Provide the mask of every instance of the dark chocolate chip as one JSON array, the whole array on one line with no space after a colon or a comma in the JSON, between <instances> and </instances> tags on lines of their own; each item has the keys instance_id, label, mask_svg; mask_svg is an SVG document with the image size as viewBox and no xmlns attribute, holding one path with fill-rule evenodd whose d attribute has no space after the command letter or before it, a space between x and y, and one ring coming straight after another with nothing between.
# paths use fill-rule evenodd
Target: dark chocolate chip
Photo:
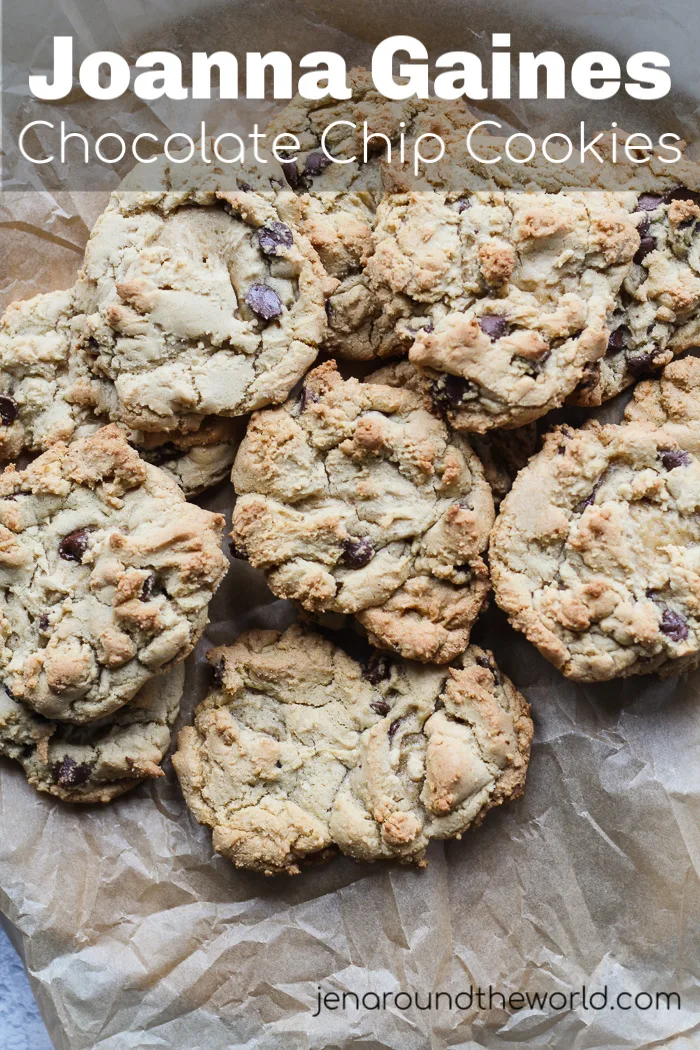
<instances>
[{"instance_id":1,"label":"dark chocolate chip","mask_svg":"<svg viewBox=\"0 0 700 1050\"><path fill-rule=\"evenodd\" d=\"M363 669L362 673L364 678L372 684L377 684L381 681L386 680L391 676L392 661L385 655L381 654L374 654Z\"/></svg>"},{"instance_id":2,"label":"dark chocolate chip","mask_svg":"<svg viewBox=\"0 0 700 1050\"><path fill-rule=\"evenodd\" d=\"M304 412L310 403L311 404L318 403L320 399L317 393L306 386L303 386L298 401L300 412Z\"/></svg>"},{"instance_id":3,"label":"dark chocolate chip","mask_svg":"<svg viewBox=\"0 0 700 1050\"><path fill-rule=\"evenodd\" d=\"M509 333L509 325L506 317L495 315L483 315L478 320L479 328L494 341L503 337Z\"/></svg>"},{"instance_id":4,"label":"dark chocolate chip","mask_svg":"<svg viewBox=\"0 0 700 1050\"><path fill-rule=\"evenodd\" d=\"M8 685L6 683L2 683L4 689L8 697L12 700L16 700L15 696Z\"/></svg>"},{"instance_id":5,"label":"dark chocolate chip","mask_svg":"<svg viewBox=\"0 0 700 1050\"><path fill-rule=\"evenodd\" d=\"M630 355L627 360L627 366L629 371L633 377L638 378L651 374L656 367L654 353L641 353L643 354Z\"/></svg>"},{"instance_id":6,"label":"dark chocolate chip","mask_svg":"<svg viewBox=\"0 0 700 1050\"><path fill-rule=\"evenodd\" d=\"M282 303L276 291L268 285L260 283L255 283L249 288L245 298L246 303L255 313L266 321L281 315L283 311Z\"/></svg>"},{"instance_id":7,"label":"dark chocolate chip","mask_svg":"<svg viewBox=\"0 0 700 1050\"><path fill-rule=\"evenodd\" d=\"M252 192L252 186L246 182L239 179L237 179L237 188L243 192Z\"/></svg>"},{"instance_id":8,"label":"dark chocolate chip","mask_svg":"<svg viewBox=\"0 0 700 1050\"><path fill-rule=\"evenodd\" d=\"M607 350L607 354L618 352L624 349L631 334L630 330L626 325L621 325L610 334Z\"/></svg>"},{"instance_id":9,"label":"dark chocolate chip","mask_svg":"<svg viewBox=\"0 0 700 1050\"><path fill-rule=\"evenodd\" d=\"M304 168L304 174L312 178L319 175L328 168L333 161L321 151L315 151L308 154L305 161Z\"/></svg>"},{"instance_id":10,"label":"dark chocolate chip","mask_svg":"<svg viewBox=\"0 0 700 1050\"><path fill-rule=\"evenodd\" d=\"M659 629L673 641L680 642L686 639L689 633L687 623L684 617L667 606L663 612Z\"/></svg>"},{"instance_id":11,"label":"dark chocolate chip","mask_svg":"<svg viewBox=\"0 0 700 1050\"><path fill-rule=\"evenodd\" d=\"M641 193L638 199L637 211L646 212L651 212L656 210L665 201L662 196L649 193Z\"/></svg>"},{"instance_id":12,"label":"dark chocolate chip","mask_svg":"<svg viewBox=\"0 0 700 1050\"><path fill-rule=\"evenodd\" d=\"M457 208L458 213L460 214L467 210L471 208L471 203L469 199L465 197L459 197L455 203Z\"/></svg>"},{"instance_id":13,"label":"dark chocolate chip","mask_svg":"<svg viewBox=\"0 0 700 1050\"><path fill-rule=\"evenodd\" d=\"M475 385L462 377L446 374L431 384L431 397L436 407L444 409L454 408L468 400L468 395L476 391Z\"/></svg>"},{"instance_id":14,"label":"dark chocolate chip","mask_svg":"<svg viewBox=\"0 0 700 1050\"><path fill-rule=\"evenodd\" d=\"M151 572L146 578L143 583L140 598L141 602L148 602L152 598L157 579L155 573Z\"/></svg>"},{"instance_id":15,"label":"dark chocolate chip","mask_svg":"<svg viewBox=\"0 0 700 1050\"><path fill-rule=\"evenodd\" d=\"M588 507L594 504L596 495L602 484L602 479L599 479L594 486L588 497L578 503L574 508L574 513L580 514Z\"/></svg>"},{"instance_id":16,"label":"dark chocolate chip","mask_svg":"<svg viewBox=\"0 0 700 1050\"><path fill-rule=\"evenodd\" d=\"M225 667L225 661L221 658L211 663L212 671L212 683L216 688L220 688L223 683L223 678Z\"/></svg>"},{"instance_id":17,"label":"dark chocolate chip","mask_svg":"<svg viewBox=\"0 0 700 1050\"><path fill-rule=\"evenodd\" d=\"M91 527L88 527L76 530L62 539L59 545L58 551L61 558L68 561L73 561L80 564L87 549L89 541L89 535L95 529Z\"/></svg>"},{"instance_id":18,"label":"dark chocolate chip","mask_svg":"<svg viewBox=\"0 0 700 1050\"><path fill-rule=\"evenodd\" d=\"M397 719L391 723L388 732L388 738L391 743L401 723L402 719Z\"/></svg>"},{"instance_id":19,"label":"dark chocolate chip","mask_svg":"<svg viewBox=\"0 0 700 1050\"><path fill-rule=\"evenodd\" d=\"M178 448L173 442L164 442L163 444L148 452L147 457L149 461L152 465L159 466L178 459L185 455L184 449Z\"/></svg>"},{"instance_id":20,"label":"dark chocolate chip","mask_svg":"<svg viewBox=\"0 0 700 1050\"><path fill-rule=\"evenodd\" d=\"M281 167L287 182L291 189L296 190L302 185L302 179L295 161L281 162Z\"/></svg>"},{"instance_id":21,"label":"dark chocolate chip","mask_svg":"<svg viewBox=\"0 0 700 1050\"><path fill-rule=\"evenodd\" d=\"M231 555L234 559L246 561L247 559L247 554L243 548L238 546L232 539L229 544L229 550Z\"/></svg>"},{"instance_id":22,"label":"dark chocolate chip","mask_svg":"<svg viewBox=\"0 0 700 1050\"><path fill-rule=\"evenodd\" d=\"M667 203L671 203L675 201L687 201L700 206L700 194L696 191L692 191L683 186L679 186L667 194L665 199Z\"/></svg>"},{"instance_id":23,"label":"dark chocolate chip","mask_svg":"<svg viewBox=\"0 0 700 1050\"><path fill-rule=\"evenodd\" d=\"M688 452L678 449L660 449L659 454L665 469L670 471L677 467L687 466L691 461L691 457Z\"/></svg>"},{"instance_id":24,"label":"dark chocolate chip","mask_svg":"<svg viewBox=\"0 0 700 1050\"><path fill-rule=\"evenodd\" d=\"M342 559L343 564L351 568L362 568L370 562L374 554L374 550L372 544L366 537L356 538L349 537L342 541L343 552Z\"/></svg>"},{"instance_id":25,"label":"dark chocolate chip","mask_svg":"<svg viewBox=\"0 0 700 1050\"><path fill-rule=\"evenodd\" d=\"M66 755L62 761L54 764L51 771L54 779L60 787L73 787L78 786L84 783L89 779L92 769L90 765L76 763L70 756Z\"/></svg>"},{"instance_id":26,"label":"dark chocolate chip","mask_svg":"<svg viewBox=\"0 0 700 1050\"><path fill-rule=\"evenodd\" d=\"M19 411L19 407L17 403L12 397L5 395L0 395L0 419L5 426L10 426L16 419Z\"/></svg>"},{"instance_id":27,"label":"dark chocolate chip","mask_svg":"<svg viewBox=\"0 0 700 1050\"><path fill-rule=\"evenodd\" d=\"M382 700L378 700L370 703L369 707L379 715L383 717L387 715L390 710L390 706L387 702Z\"/></svg>"},{"instance_id":28,"label":"dark chocolate chip","mask_svg":"<svg viewBox=\"0 0 700 1050\"><path fill-rule=\"evenodd\" d=\"M44 632L48 631L49 625L49 617L48 613L43 613L39 616L38 623L39 629Z\"/></svg>"},{"instance_id":29,"label":"dark chocolate chip","mask_svg":"<svg viewBox=\"0 0 700 1050\"><path fill-rule=\"evenodd\" d=\"M634 262L638 265L642 263L647 256L656 249L656 241L654 237L648 236L643 236L638 250L634 257Z\"/></svg>"},{"instance_id":30,"label":"dark chocolate chip","mask_svg":"<svg viewBox=\"0 0 700 1050\"><path fill-rule=\"evenodd\" d=\"M260 227L257 232L259 245L263 253L269 256L275 256L280 254L280 249L284 249L291 248L293 244L293 234L291 229L285 223L274 221L266 225Z\"/></svg>"}]
</instances>

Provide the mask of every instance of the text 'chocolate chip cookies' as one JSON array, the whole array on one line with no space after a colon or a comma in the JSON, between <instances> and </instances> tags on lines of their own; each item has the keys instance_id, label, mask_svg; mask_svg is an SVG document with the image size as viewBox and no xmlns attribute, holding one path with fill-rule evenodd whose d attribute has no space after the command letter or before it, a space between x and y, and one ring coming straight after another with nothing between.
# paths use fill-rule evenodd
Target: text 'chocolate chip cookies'
<instances>
[{"instance_id":1,"label":"text 'chocolate chip cookies'","mask_svg":"<svg viewBox=\"0 0 700 1050\"><path fill-rule=\"evenodd\" d=\"M353 613L374 644L422 661L448 662L466 648L472 626L485 601L489 585L484 554L494 514L493 500L479 461L467 441L426 410L420 394L382 384L342 379L332 361L310 372L298 399L254 415L234 465L233 479L238 498L234 511L232 538L237 551L266 572L271 590L280 597L293 598L312 613Z\"/></svg>"},{"instance_id":2,"label":"text 'chocolate chip cookies'","mask_svg":"<svg viewBox=\"0 0 700 1050\"><path fill-rule=\"evenodd\" d=\"M225 519L186 502L179 488L158 469L143 462L114 425L69 445L57 444L22 471L9 466L0 477L0 675L11 695L46 716L81 723L109 714L128 701L149 678L190 654L207 622L207 605L229 566L219 546Z\"/></svg>"},{"instance_id":3,"label":"text 'chocolate chip cookies'","mask_svg":"<svg viewBox=\"0 0 700 1050\"><path fill-rule=\"evenodd\" d=\"M173 761L189 808L200 822L213 828L213 847L238 866L270 874L297 874L305 857L325 856L334 847L363 862L390 859L421 864L430 839L458 838L468 827L478 825L490 808L522 794L533 729L527 704L485 651L470 647L453 668L425 667L376 654L364 667L317 634L293 626L285 633L254 631L242 636L235 645L210 652L219 683L196 710L194 726L183 729Z\"/></svg>"},{"instance_id":4,"label":"text 'chocolate chip cookies'","mask_svg":"<svg viewBox=\"0 0 700 1050\"><path fill-rule=\"evenodd\" d=\"M496 599L512 621L566 676L590 682L656 671L671 675L695 664L700 650L700 455L691 451L681 435L636 422L621 426L592 424L577 432L563 425L548 436L543 449L519 475L504 502L491 538L490 561Z\"/></svg>"}]
</instances>

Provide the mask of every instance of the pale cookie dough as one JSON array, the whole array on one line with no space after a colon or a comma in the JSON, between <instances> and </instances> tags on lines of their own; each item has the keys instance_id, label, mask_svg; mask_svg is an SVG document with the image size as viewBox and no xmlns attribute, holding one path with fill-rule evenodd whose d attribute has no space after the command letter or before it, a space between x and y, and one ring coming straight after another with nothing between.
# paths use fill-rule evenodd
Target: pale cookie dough
<instances>
[{"instance_id":1,"label":"pale cookie dough","mask_svg":"<svg viewBox=\"0 0 700 1050\"><path fill-rule=\"evenodd\" d=\"M281 167L281 179L293 193L279 192L280 214L311 240L329 274L341 283L327 303L329 327L324 349L347 358L370 359L383 354L384 347L392 344L380 301L370 288L364 273L364 259L371 251L376 210L383 194L382 162L391 143L392 159L398 157L401 134L408 143L423 135L435 134L446 140L465 134L477 122L462 100L451 102L417 99L392 102L376 91L369 70L358 68L349 72L348 81L352 94L350 99L311 101L298 96L276 116L266 130L271 139L284 133L297 135L302 152ZM373 137L368 141L368 160L364 163L364 123ZM339 161L330 161L322 149L322 136L328 127L324 149ZM429 156L432 142L437 149L435 140L424 139L423 148Z\"/></svg>"},{"instance_id":2,"label":"pale cookie dough","mask_svg":"<svg viewBox=\"0 0 700 1050\"><path fill-rule=\"evenodd\" d=\"M141 460L114 425L82 440L54 446L21 471L9 466L0 477L0 679L15 697L46 716L80 724L108 714L127 702L149 678L189 655L207 622L207 605L229 566L220 546L224 518L188 503L174 481Z\"/></svg>"},{"instance_id":3,"label":"pale cookie dough","mask_svg":"<svg viewBox=\"0 0 700 1050\"><path fill-rule=\"evenodd\" d=\"M482 192L464 196L447 192L413 192L387 196L379 208L373 255L365 269L394 329L394 351L405 354L431 380L433 401L456 428L478 432L524 425L563 403L579 382L587 365L603 356L608 342L608 322L618 290L640 242L634 220L612 194L567 191L558 193Z\"/></svg>"},{"instance_id":4,"label":"pale cookie dough","mask_svg":"<svg viewBox=\"0 0 700 1050\"><path fill-rule=\"evenodd\" d=\"M469 434L469 441L481 462L485 477L491 489L496 509L510 489L517 474L527 463L529 459L539 448L538 426L534 422L512 430L491 430L482 435L474 433ZM367 377L367 382L385 384L412 390L422 394L426 408L431 412L434 408L431 393L431 381L424 376L407 359L376 370Z\"/></svg>"},{"instance_id":5,"label":"pale cookie dough","mask_svg":"<svg viewBox=\"0 0 700 1050\"><path fill-rule=\"evenodd\" d=\"M657 430L645 423L620 425L590 424L580 432L563 425L547 436L543 450L522 470L504 501L491 538L490 561L495 597L513 624L567 677L590 682L657 671L670 675L691 667L700 652L700 457L663 428Z\"/></svg>"},{"instance_id":6,"label":"pale cookie dough","mask_svg":"<svg viewBox=\"0 0 700 1050\"><path fill-rule=\"evenodd\" d=\"M651 169L647 178L649 190L634 193L632 204L641 239L639 249L618 295L610 326L611 331L605 356L588 367L583 380L572 400L582 405L597 405L615 396L638 379L657 370L683 351L700 344L700 168L684 158L678 167Z\"/></svg>"},{"instance_id":7,"label":"pale cookie dough","mask_svg":"<svg viewBox=\"0 0 700 1050\"><path fill-rule=\"evenodd\" d=\"M170 746L172 726L178 715L184 687L184 667L180 664L166 674L152 679L143 686L132 700L110 716L80 727L49 721L9 695L6 690L0 687L0 756L15 760L22 765L30 785L40 791L74 803L107 803L146 780L162 777L161 763Z\"/></svg>"},{"instance_id":8,"label":"pale cookie dough","mask_svg":"<svg viewBox=\"0 0 700 1050\"><path fill-rule=\"evenodd\" d=\"M280 597L294 599L312 613L353 613L376 646L397 651L407 658L446 663L466 648L472 626L485 601L489 586L484 554L494 516L493 501L480 464L467 441L426 410L421 396L413 391L343 379L332 361L310 372L298 400L254 415L237 456L232 476L238 499L234 509L232 538L237 551L266 573L271 590Z\"/></svg>"},{"instance_id":9,"label":"pale cookie dough","mask_svg":"<svg viewBox=\"0 0 700 1050\"><path fill-rule=\"evenodd\" d=\"M626 407L624 417L626 421L648 423L672 434L686 446L689 441L692 452L700 443L700 358L689 356L670 363L661 371L656 379L649 379L637 384L634 390L633 398Z\"/></svg>"},{"instance_id":10,"label":"pale cookie dough","mask_svg":"<svg viewBox=\"0 0 700 1050\"><path fill-rule=\"evenodd\" d=\"M147 171L135 170L109 203L93 230L85 251L86 296L82 308L86 318L82 337L94 356L93 371L114 382L122 422L136 430L157 431L195 429L206 415L236 416L284 399L314 361L326 332L325 294L335 287L306 238L281 221L272 196L226 188L228 175L218 166L193 163L179 165L162 160ZM159 189L138 189L139 179Z\"/></svg>"},{"instance_id":11,"label":"pale cookie dough","mask_svg":"<svg viewBox=\"0 0 700 1050\"><path fill-rule=\"evenodd\" d=\"M29 300L11 303L0 321L0 460L13 460L25 452L42 452L56 443L86 436L111 421L120 423L119 403L112 383L92 372L90 346L81 346L80 333L84 320L80 313L81 281L72 289L38 295ZM121 425L131 444L178 482L187 496L195 495L225 478L235 458L240 428L239 420L208 417L194 432L158 434L132 430Z\"/></svg>"},{"instance_id":12,"label":"pale cookie dough","mask_svg":"<svg viewBox=\"0 0 700 1050\"><path fill-rule=\"evenodd\" d=\"M452 668L427 667L377 654L364 666L315 633L294 626L282 634L251 630L230 647L213 650L209 655L219 682L196 711L194 726L183 729L173 761L186 801L198 821L213 828L213 848L238 866L269 874L297 874L304 859L327 856L334 846L360 861L393 860L422 865L429 840L456 838L482 821L488 810L523 793L533 729L526 701L498 670L490 653L471 646Z\"/></svg>"}]
</instances>

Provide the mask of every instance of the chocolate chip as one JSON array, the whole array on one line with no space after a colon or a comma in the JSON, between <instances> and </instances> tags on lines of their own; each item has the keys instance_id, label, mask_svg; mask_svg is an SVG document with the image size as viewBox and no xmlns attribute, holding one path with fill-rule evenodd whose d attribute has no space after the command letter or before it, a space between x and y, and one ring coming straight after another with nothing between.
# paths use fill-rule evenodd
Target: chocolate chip
<instances>
[{"instance_id":1,"label":"chocolate chip","mask_svg":"<svg viewBox=\"0 0 700 1050\"><path fill-rule=\"evenodd\" d=\"M0 419L5 426L10 426L16 419L19 411L19 407L17 403L12 397L5 395L0 395Z\"/></svg>"},{"instance_id":2,"label":"chocolate chip","mask_svg":"<svg viewBox=\"0 0 700 1050\"><path fill-rule=\"evenodd\" d=\"M363 669L362 673L364 678L372 684L377 684L381 681L387 680L391 674L392 662L386 655L380 654L374 654Z\"/></svg>"},{"instance_id":3,"label":"chocolate chip","mask_svg":"<svg viewBox=\"0 0 700 1050\"><path fill-rule=\"evenodd\" d=\"M38 625L40 630L44 632L48 631L49 625L49 617L48 613L42 613L38 620Z\"/></svg>"},{"instance_id":4,"label":"chocolate chip","mask_svg":"<svg viewBox=\"0 0 700 1050\"><path fill-rule=\"evenodd\" d=\"M642 263L647 256L656 249L656 242L654 237L648 236L643 236L640 243L640 247L634 257L634 262L638 265Z\"/></svg>"},{"instance_id":5,"label":"chocolate chip","mask_svg":"<svg viewBox=\"0 0 700 1050\"><path fill-rule=\"evenodd\" d=\"M691 462L691 456L686 451L678 449L660 449L659 454L662 462L665 469L669 471L677 467L686 466Z\"/></svg>"},{"instance_id":6,"label":"chocolate chip","mask_svg":"<svg viewBox=\"0 0 700 1050\"><path fill-rule=\"evenodd\" d=\"M249 288L245 298L246 303L255 313L266 321L281 315L283 311L281 300L273 288L265 284L255 283Z\"/></svg>"},{"instance_id":7,"label":"chocolate chip","mask_svg":"<svg viewBox=\"0 0 700 1050\"><path fill-rule=\"evenodd\" d=\"M237 179L237 188L243 192L252 192L252 186L248 183L242 180Z\"/></svg>"},{"instance_id":8,"label":"chocolate chip","mask_svg":"<svg viewBox=\"0 0 700 1050\"><path fill-rule=\"evenodd\" d=\"M383 717L389 713L390 709L390 705L386 701L380 700L378 701L370 702L370 707L374 712Z\"/></svg>"},{"instance_id":9,"label":"chocolate chip","mask_svg":"<svg viewBox=\"0 0 700 1050\"><path fill-rule=\"evenodd\" d=\"M342 559L343 564L351 568L362 568L370 562L374 554L374 550L370 541L364 537L357 539L349 537L342 541L343 552Z\"/></svg>"},{"instance_id":10,"label":"chocolate chip","mask_svg":"<svg viewBox=\"0 0 700 1050\"><path fill-rule=\"evenodd\" d=\"M246 561L247 559L247 554L243 548L238 546L232 539L229 544L229 550L231 555L234 559Z\"/></svg>"},{"instance_id":11,"label":"chocolate chip","mask_svg":"<svg viewBox=\"0 0 700 1050\"><path fill-rule=\"evenodd\" d=\"M155 573L151 572L146 578L143 583L140 598L141 602L148 602L152 598L157 579Z\"/></svg>"},{"instance_id":12,"label":"chocolate chip","mask_svg":"<svg viewBox=\"0 0 700 1050\"><path fill-rule=\"evenodd\" d=\"M479 326L484 333L490 337L493 342L508 334L509 330L509 325L506 317L495 315L483 315L478 320Z\"/></svg>"},{"instance_id":13,"label":"chocolate chip","mask_svg":"<svg viewBox=\"0 0 700 1050\"><path fill-rule=\"evenodd\" d=\"M280 254L280 249L284 249L291 248L293 244L293 234L291 229L285 223L274 221L267 225L260 227L257 232L259 245L263 253L269 256L275 256Z\"/></svg>"},{"instance_id":14,"label":"chocolate chip","mask_svg":"<svg viewBox=\"0 0 700 1050\"><path fill-rule=\"evenodd\" d=\"M653 372L656 366L654 353L645 353L628 356L627 362L627 366L632 376L636 378L640 378Z\"/></svg>"},{"instance_id":15,"label":"chocolate chip","mask_svg":"<svg viewBox=\"0 0 700 1050\"><path fill-rule=\"evenodd\" d=\"M668 636L673 641L680 642L686 639L689 633L687 623L683 616L666 606L663 612L660 627L661 632Z\"/></svg>"},{"instance_id":16,"label":"chocolate chip","mask_svg":"<svg viewBox=\"0 0 700 1050\"><path fill-rule=\"evenodd\" d=\"M8 697L12 700L16 700L15 696L8 685L6 683L2 683L4 689Z\"/></svg>"},{"instance_id":17,"label":"chocolate chip","mask_svg":"<svg viewBox=\"0 0 700 1050\"><path fill-rule=\"evenodd\" d=\"M304 174L312 178L319 175L328 168L333 161L322 152L315 151L308 154L304 166Z\"/></svg>"},{"instance_id":18,"label":"chocolate chip","mask_svg":"<svg viewBox=\"0 0 700 1050\"><path fill-rule=\"evenodd\" d=\"M401 723L402 719L397 719L391 723L388 732L388 738L391 743Z\"/></svg>"},{"instance_id":19,"label":"chocolate chip","mask_svg":"<svg viewBox=\"0 0 700 1050\"><path fill-rule=\"evenodd\" d=\"M471 203L469 199L465 197L459 197L455 203L458 213L460 214L467 210L471 208Z\"/></svg>"},{"instance_id":20,"label":"chocolate chip","mask_svg":"<svg viewBox=\"0 0 700 1050\"><path fill-rule=\"evenodd\" d=\"M89 779L92 769L90 765L76 763L70 756L66 755L62 761L54 764L51 771L54 779L60 787L73 787L78 786L84 783Z\"/></svg>"},{"instance_id":21,"label":"chocolate chip","mask_svg":"<svg viewBox=\"0 0 700 1050\"><path fill-rule=\"evenodd\" d=\"M94 527L88 527L76 530L63 538L59 545L58 551L61 558L68 561L73 561L80 564L87 549L89 540L90 533L94 531Z\"/></svg>"},{"instance_id":22,"label":"chocolate chip","mask_svg":"<svg viewBox=\"0 0 700 1050\"><path fill-rule=\"evenodd\" d=\"M172 442L164 442L163 444L148 452L147 457L150 463L156 466L160 466L166 463L171 462L180 458L185 454L183 449L179 448Z\"/></svg>"},{"instance_id":23,"label":"chocolate chip","mask_svg":"<svg viewBox=\"0 0 700 1050\"><path fill-rule=\"evenodd\" d=\"M665 199L667 203L671 203L675 201L685 201L700 205L700 194L696 191L692 191L683 186L679 186L667 194Z\"/></svg>"},{"instance_id":24,"label":"chocolate chip","mask_svg":"<svg viewBox=\"0 0 700 1050\"><path fill-rule=\"evenodd\" d=\"M212 671L212 683L215 688L220 688L223 684L223 678L225 667L224 659L220 658L211 663Z\"/></svg>"},{"instance_id":25,"label":"chocolate chip","mask_svg":"<svg viewBox=\"0 0 700 1050\"><path fill-rule=\"evenodd\" d=\"M459 406L468 400L470 395L473 396L477 389L475 385L462 377L445 374L431 384L430 392L433 402L438 408L447 409Z\"/></svg>"},{"instance_id":26,"label":"chocolate chip","mask_svg":"<svg viewBox=\"0 0 700 1050\"><path fill-rule=\"evenodd\" d=\"M578 503L574 508L574 513L580 514L589 506L594 504L596 495L602 485L604 479L599 479L594 486L588 497Z\"/></svg>"},{"instance_id":27,"label":"chocolate chip","mask_svg":"<svg viewBox=\"0 0 700 1050\"><path fill-rule=\"evenodd\" d=\"M304 412L310 403L311 404L318 403L320 399L318 395L314 390L310 389L306 386L303 386L298 401L300 412Z\"/></svg>"},{"instance_id":28,"label":"chocolate chip","mask_svg":"<svg viewBox=\"0 0 700 1050\"><path fill-rule=\"evenodd\" d=\"M626 325L621 325L611 333L608 342L607 353L611 353L618 352L625 349L627 341L632 333Z\"/></svg>"},{"instance_id":29,"label":"chocolate chip","mask_svg":"<svg viewBox=\"0 0 700 1050\"><path fill-rule=\"evenodd\" d=\"M649 193L641 193L638 199L637 211L646 212L651 212L656 210L664 201L664 197Z\"/></svg>"},{"instance_id":30,"label":"chocolate chip","mask_svg":"<svg viewBox=\"0 0 700 1050\"><path fill-rule=\"evenodd\" d=\"M649 217L645 217L639 224L637 228L640 238L644 238L648 234L651 224Z\"/></svg>"},{"instance_id":31,"label":"chocolate chip","mask_svg":"<svg viewBox=\"0 0 700 1050\"><path fill-rule=\"evenodd\" d=\"M302 180L296 162L291 161L281 163L281 167L288 185L294 190L298 189L302 184Z\"/></svg>"},{"instance_id":32,"label":"chocolate chip","mask_svg":"<svg viewBox=\"0 0 700 1050\"><path fill-rule=\"evenodd\" d=\"M325 300L325 310L327 319L330 323L332 319L333 307L330 299Z\"/></svg>"},{"instance_id":33,"label":"chocolate chip","mask_svg":"<svg viewBox=\"0 0 700 1050\"><path fill-rule=\"evenodd\" d=\"M480 666L487 669L491 670L491 663L487 656L477 656L474 661Z\"/></svg>"}]
</instances>

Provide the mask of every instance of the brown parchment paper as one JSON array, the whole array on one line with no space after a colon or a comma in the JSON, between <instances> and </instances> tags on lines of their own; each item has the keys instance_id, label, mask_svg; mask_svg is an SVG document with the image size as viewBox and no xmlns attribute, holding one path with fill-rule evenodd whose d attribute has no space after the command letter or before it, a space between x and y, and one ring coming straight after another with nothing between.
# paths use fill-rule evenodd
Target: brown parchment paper
<instances>
[{"instance_id":1,"label":"brown parchment paper","mask_svg":"<svg viewBox=\"0 0 700 1050\"><path fill-rule=\"evenodd\" d=\"M532 702L537 732L525 798L490 815L480 830L460 842L433 845L427 871L359 865L343 857L292 880L269 880L239 872L212 852L209 833L188 815L169 764L167 776L103 808L74 808L35 794L17 766L0 762L0 908L24 962L55 1046L61 1050L223 1050L226 1048L505 1048L515 1045L558 1049L700 1048L700 677L660 683L657 679L635 679L588 688L564 681L493 609L478 628L478 641L493 648L502 666ZM46 26L70 25L85 44L96 45L91 19L98 7L119 47L286 49L297 54L323 46L366 61L374 42L391 33L415 33L439 52L462 46L480 50L490 30L511 31L518 49L550 47L577 53L597 45L625 51L661 45L654 42L654 24L663 24L677 50L678 81L670 109L648 112L648 131L672 130L682 121L686 137L693 139L699 94L687 34L697 34L692 8L677 0L661 12L646 3L624 2L614 12L532 0L515 17L505 2L206 4L130 0L115 10L82 4L45 4ZM0 199L1 302L72 283L90 225L104 203L104 194L34 192ZM498 1003L487 1009L325 1011L317 1017L317 991L452 993L474 986L506 992L675 991L681 996L682 1009L587 1010L535 1008L509 1014ZM258 573L237 561L211 607L211 625L190 664L182 722L188 721L208 674L202 660L208 646L231 641L248 626L286 626L293 616L286 603L273 600ZM500 103L494 111L537 135L542 103ZM206 499L207 506L231 512L232 492L226 484ZM99 110L70 103L72 119L95 128ZM580 118L580 100L558 104L558 123ZM176 127L176 113L163 106L152 120ZM625 126L625 101L606 115ZM214 105L223 127L230 113Z\"/></svg>"}]
</instances>

